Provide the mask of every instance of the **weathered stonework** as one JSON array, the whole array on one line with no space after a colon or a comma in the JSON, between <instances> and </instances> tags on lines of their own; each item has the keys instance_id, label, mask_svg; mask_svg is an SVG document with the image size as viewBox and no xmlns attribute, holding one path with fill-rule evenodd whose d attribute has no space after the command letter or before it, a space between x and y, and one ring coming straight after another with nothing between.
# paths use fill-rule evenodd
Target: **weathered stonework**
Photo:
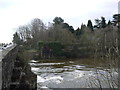
<instances>
[{"instance_id":1,"label":"weathered stonework","mask_svg":"<svg viewBox=\"0 0 120 90\"><path fill-rule=\"evenodd\" d=\"M14 63L16 56L17 51L17 47L16 47L10 51L6 52L8 51L5 51L6 54L3 55L5 55L2 60L2 89L5 90L9 90L10 85L11 81L12 72L14 67Z\"/></svg>"},{"instance_id":2,"label":"weathered stonework","mask_svg":"<svg viewBox=\"0 0 120 90\"><path fill-rule=\"evenodd\" d=\"M37 88L37 84L36 86L37 80L37 76L31 72L31 69L29 65L27 64L25 67L24 69L24 67L20 60L17 60L16 55L17 57L18 49L19 49L17 45L16 48L15 46L12 50L8 51L9 52L5 54L2 60L2 90L36 90Z\"/></svg>"}]
</instances>

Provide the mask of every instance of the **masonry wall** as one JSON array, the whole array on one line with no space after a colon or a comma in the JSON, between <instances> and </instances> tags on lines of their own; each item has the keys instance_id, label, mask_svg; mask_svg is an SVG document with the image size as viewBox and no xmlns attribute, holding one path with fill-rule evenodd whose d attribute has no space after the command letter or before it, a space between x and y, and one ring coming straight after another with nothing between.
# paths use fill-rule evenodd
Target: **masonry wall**
<instances>
[{"instance_id":1,"label":"masonry wall","mask_svg":"<svg viewBox=\"0 0 120 90\"><path fill-rule=\"evenodd\" d=\"M19 48L17 45L16 47L15 47L6 54L2 60L2 90L36 90L37 88L37 75L35 75L32 71L31 73L31 68L29 64L28 64L24 66L24 65L22 61L17 59L17 56Z\"/></svg>"},{"instance_id":2,"label":"masonry wall","mask_svg":"<svg viewBox=\"0 0 120 90\"><path fill-rule=\"evenodd\" d=\"M14 62L16 58L17 50L19 48L16 47L10 51L6 54L2 60L2 89L4 90L4 89L8 90L10 86L12 73L14 66Z\"/></svg>"}]
</instances>

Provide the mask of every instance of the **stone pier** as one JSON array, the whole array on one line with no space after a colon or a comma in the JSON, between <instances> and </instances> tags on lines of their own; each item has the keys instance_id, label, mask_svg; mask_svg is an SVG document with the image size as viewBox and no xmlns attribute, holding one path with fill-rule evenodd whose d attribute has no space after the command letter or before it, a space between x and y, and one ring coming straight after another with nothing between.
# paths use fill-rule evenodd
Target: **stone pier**
<instances>
[{"instance_id":1,"label":"stone pier","mask_svg":"<svg viewBox=\"0 0 120 90\"><path fill-rule=\"evenodd\" d=\"M23 73L23 62L21 66L21 61L17 60L17 56L19 48L19 46L14 45L10 47L9 47L4 50L1 50L0 53L0 90L32 90L36 90L37 86L37 85L32 86L29 85L33 85L34 82L34 84L37 83L37 76L33 73L32 73L30 68L28 64L26 68L26 72L24 71ZM28 89L26 89L25 85L26 86L31 86ZM28 81L28 84L26 84L26 81ZM26 79L27 78L29 79Z\"/></svg>"}]
</instances>

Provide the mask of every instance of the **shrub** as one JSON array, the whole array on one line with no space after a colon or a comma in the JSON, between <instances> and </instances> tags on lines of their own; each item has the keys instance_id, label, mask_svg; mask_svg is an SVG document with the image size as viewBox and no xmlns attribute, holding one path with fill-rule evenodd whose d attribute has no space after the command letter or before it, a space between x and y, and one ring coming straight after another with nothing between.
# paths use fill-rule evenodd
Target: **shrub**
<instances>
[{"instance_id":1,"label":"shrub","mask_svg":"<svg viewBox=\"0 0 120 90\"><path fill-rule=\"evenodd\" d=\"M39 41L38 44L38 49L41 50L41 49L44 45L44 42L43 41Z\"/></svg>"},{"instance_id":2,"label":"shrub","mask_svg":"<svg viewBox=\"0 0 120 90\"><path fill-rule=\"evenodd\" d=\"M61 43L57 41L52 41L54 42L49 42L48 45L52 50L53 55L58 56L62 56L63 54L62 47Z\"/></svg>"}]
</instances>

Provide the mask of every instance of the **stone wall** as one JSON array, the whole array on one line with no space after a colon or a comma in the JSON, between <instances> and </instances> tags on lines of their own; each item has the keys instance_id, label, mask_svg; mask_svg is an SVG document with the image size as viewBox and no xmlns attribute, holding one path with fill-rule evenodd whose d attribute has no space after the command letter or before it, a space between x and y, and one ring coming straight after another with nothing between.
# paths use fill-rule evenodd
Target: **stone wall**
<instances>
[{"instance_id":1,"label":"stone wall","mask_svg":"<svg viewBox=\"0 0 120 90\"><path fill-rule=\"evenodd\" d=\"M22 61L17 59L17 56L19 48L20 47L16 46L6 54L2 60L2 90L36 90L37 88L37 76L33 73L31 71L31 67L27 64L24 65Z\"/></svg>"},{"instance_id":2,"label":"stone wall","mask_svg":"<svg viewBox=\"0 0 120 90\"><path fill-rule=\"evenodd\" d=\"M4 89L8 90L10 86L12 73L14 66L14 62L16 58L17 51L17 47L15 47L15 48L8 52L7 51L3 51L7 53L2 60L2 89L4 90Z\"/></svg>"}]
</instances>

